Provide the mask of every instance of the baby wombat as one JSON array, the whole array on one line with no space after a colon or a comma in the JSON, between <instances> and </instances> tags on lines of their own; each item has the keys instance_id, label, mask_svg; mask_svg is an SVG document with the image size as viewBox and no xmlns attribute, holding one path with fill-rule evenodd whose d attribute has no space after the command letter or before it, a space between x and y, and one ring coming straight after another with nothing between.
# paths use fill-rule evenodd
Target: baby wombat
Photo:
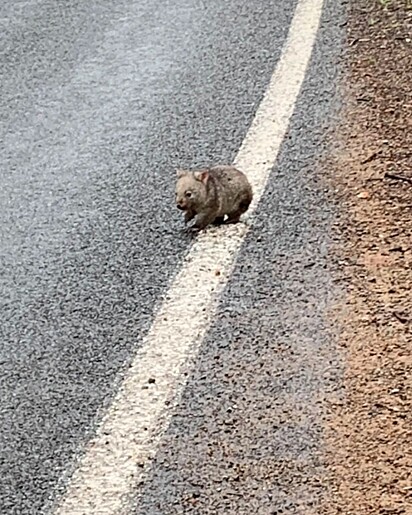
<instances>
[{"instance_id":1,"label":"baby wombat","mask_svg":"<svg viewBox=\"0 0 412 515\"><path fill-rule=\"evenodd\" d=\"M177 208L185 212L185 224L197 216L193 228L201 230L210 224L237 223L241 215L246 212L253 198L252 188L245 174L231 166L215 166L210 168L191 171L177 170L176 199ZM227 214L227 221L223 220Z\"/></svg>"}]
</instances>

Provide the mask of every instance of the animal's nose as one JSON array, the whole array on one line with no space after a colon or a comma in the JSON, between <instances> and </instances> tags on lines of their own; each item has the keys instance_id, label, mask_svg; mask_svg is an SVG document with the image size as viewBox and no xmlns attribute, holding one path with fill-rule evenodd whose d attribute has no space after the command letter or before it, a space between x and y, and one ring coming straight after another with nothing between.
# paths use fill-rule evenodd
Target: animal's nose
<instances>
[{"instance_id":1,"label":"animal's nose","mask_svg":"<svg viewBox=\"0 0 412 515\"><path fill-rule=\"evenodd\" d=\"M178 203L177 204L177 208L181 210L185 209L184 208L184 207L180 202Z\"/></svg>"}]
</instances>

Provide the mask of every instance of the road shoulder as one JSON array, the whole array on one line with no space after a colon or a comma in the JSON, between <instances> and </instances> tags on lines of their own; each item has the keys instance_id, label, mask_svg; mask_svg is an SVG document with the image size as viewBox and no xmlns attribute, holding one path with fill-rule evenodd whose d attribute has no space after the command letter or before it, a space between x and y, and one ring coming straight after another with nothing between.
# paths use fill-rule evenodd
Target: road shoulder
<instances>
[{"instance_id":1,"label":"road shoulder","mask_svg":"<svg viewBox=\"0 0 412 515\"><path fill-rule=\"evenodd\" d=\"M412 360L410 351L412 342L412 224L411 220L412 206L412 11L404 1L372 2L362 0L351 4L348 29L348 66L344 88L347 100L337 138L340 148L327 163L327 174L341 208L337 229L343 237L337 247L338 283L343 284L348 297L332 311L341 329L340 342L345 351L347 360L344 382L344 397L331 404L328 431L330 497L325 504L323 514L395 514L412 513L411 467L412 463Z\"/></svg>"}]
</instances>

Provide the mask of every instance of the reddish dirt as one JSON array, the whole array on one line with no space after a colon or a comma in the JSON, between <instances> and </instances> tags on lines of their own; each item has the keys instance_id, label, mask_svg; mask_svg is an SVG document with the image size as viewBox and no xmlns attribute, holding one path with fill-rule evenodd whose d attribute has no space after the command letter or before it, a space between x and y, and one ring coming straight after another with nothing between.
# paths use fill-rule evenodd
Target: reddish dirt
<instances>
[{"instance_id":1,"label":"reddish dirt","mask_svg":"<svg viewBox=\"0 0 412 515\"><path fill-rule=\"evenodd\" d=\"M341 148L328 162L329 178L342 208L337 228L344 244L338 244L337 255L338 278L347 292L347 298L333 311L341 327L341 341L346 359L344 398L331 405L327 431L330 497L323 507L323 515L348 514L364 515L391 514L412 514L412 4L411 0L352 0L348 26L348 63L344 91L347 102L338 136Z\"/></svg>"}]
</instances>

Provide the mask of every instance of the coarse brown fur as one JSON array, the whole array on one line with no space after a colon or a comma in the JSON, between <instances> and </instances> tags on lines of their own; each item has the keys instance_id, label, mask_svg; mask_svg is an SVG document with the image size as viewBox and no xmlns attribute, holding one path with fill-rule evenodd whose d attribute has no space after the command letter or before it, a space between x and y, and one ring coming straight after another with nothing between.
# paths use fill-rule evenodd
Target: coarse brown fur
<instances>
[{"instance_id":1,"label":"coarse brown fur","mask_svg":"<svg viewBox=\"0 0 412 515\"><path fill-rule=\"evenodd\" d=\"M245 174L234 167L221 165L192 171L184 170L177 170L176 203L178 209L185 211L185 220L186 224L196 217L193 228L201 230L210 224L237 223L241 215L246 212L253 198L252 188Z\"/></svg>"}]
</instances>

